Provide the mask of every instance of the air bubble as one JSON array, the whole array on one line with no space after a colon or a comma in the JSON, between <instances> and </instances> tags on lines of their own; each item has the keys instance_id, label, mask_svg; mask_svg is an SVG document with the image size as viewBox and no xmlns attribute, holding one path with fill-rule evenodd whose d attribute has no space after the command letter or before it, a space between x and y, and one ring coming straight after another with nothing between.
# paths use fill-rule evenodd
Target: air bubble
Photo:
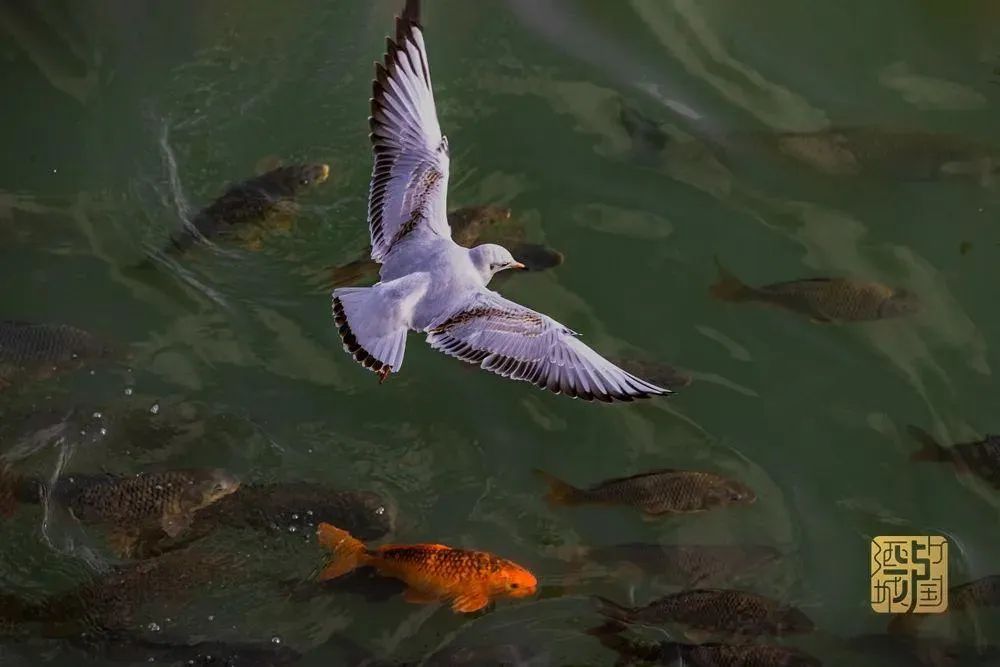
<instances>
[{"instance_id":1,"label":"air bubble","mask_svg":"<svg viewBox=\"0 0 1000 667\"><path fill-rule=\"evenodd\" d=\"M127 396L132 396L133 392L134 391L132 387L126 387L124 390L124 394Z\"/></svg>"},{"instance_id":2,"label":"air bubble","mask_svg":"<svg viewBox=\"0 0 1000 667\"><path fill-rule=\"evenodd\" d=\"M155 403L150 407L149 412L154 415L158 414L160 410L160 407L158 403Z\"/></svg>"},{"instance_id":3,"label":"air bubble","mask_svg":"<svg viewBox=\"0 0 1000 667\"><path fill-rule=\"evenodd\" d=\"M95 411L92 415L93 418L97 419L101 419L103 416L101 412L99 411Z\"/></svg>"},{"instance_id":4,"label":"air bubble","mask_svg":"<svg viewBox=\"0 0 1000 667\"><path fill-rule=\"evenodd\" d=\"M147 627L147 629L151 632L158 632L162 629L161 628L156 622L150 622Z\"/></svg>"},{"instance_id":5,"label":"air bubble","mask_svg":"<svg viewBox=\"0 0 1000 667\"><path fill-rule=\"evenodd\" d=\"M276 645L281 643L281 638L277 636L273 636L271 639L271 642Z\"/></svg>"}]
</instances>

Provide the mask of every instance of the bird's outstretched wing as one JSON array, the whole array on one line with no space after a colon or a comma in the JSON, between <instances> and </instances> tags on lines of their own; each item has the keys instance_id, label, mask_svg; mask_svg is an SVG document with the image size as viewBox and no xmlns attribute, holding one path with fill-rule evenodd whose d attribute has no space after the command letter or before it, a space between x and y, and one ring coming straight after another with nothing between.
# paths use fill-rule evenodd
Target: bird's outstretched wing
<instances>
[{"instance_id":1,"label":"bird's outstretched wing","mask_svg":"<svg viewBox=\"0 0 1000 667\"><path fill-rule=\"evenodd\" d=\"M625 401L672 393L668 390L642 380L614 365L579 340L574 332L549 317L515 303L490 290L473 291L463 305L428 328L428 341L433 348L511 379L528 381L541 388L586 400Z\"/></svg>"},{"instance_id":2,"label":"bird's outstretched wing","mask_svg":"<svg viewBox=\"0 0 1000 667\"><path fill-rule=\"evenodd\" d=\"M374 157L374 165L370 187L368 215L373 260L381 262L395 243L420 228L448 238L450 234L446 213L446 199L449 169L448 143L442 135L436 113L427 57L420 25L418 0L408 0L402 16L397 18L395 39L388 38L384 63L377 63L369 119Z\"/></svg>"}]
</instances>

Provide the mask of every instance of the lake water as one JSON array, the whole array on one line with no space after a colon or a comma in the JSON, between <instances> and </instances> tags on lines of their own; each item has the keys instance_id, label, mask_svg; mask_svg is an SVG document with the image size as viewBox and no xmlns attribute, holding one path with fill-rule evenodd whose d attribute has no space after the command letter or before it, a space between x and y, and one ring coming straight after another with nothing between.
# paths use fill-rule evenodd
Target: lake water
<instances>
[{"instance_id":1,"label":"lake water","mask_svg":"<svg viewBox=\"0 0 1000 667\"><path fill-rule=\"evenodd\" d=\"M248 643L296 650L303 665L412 663L437 651L452 652L446 664L507 664L516 655L534 665L612 665L615 657L584 631L602 621L590 595L641 605L678 588L670 579L581 565L585 549L622 543L771 545L783 555L765 571L741 574L739 585L795 604L816 622L817 632L784 640L834 665L909 665L913 658L851 653L849 638L885 631L869 603L869 540L878 534L944 535L950 542L950 576L954 584L998 572L1000 495L986 483L947 464L915 463L907 425L919 425L946 443L970 441L999 427L994 373L1000 366L1000 316L996 307L1000 199L988 157L957 165L956 145L1000 146L1000 5L989 0L844 2L644 0L426 0L424 23L439 115L451 147L450 206L507 206L526 239L564 253L563 265L498 282L503 294L563 321L602 354L658 361L687 371L694 381L669 398L608 406L556 396L467 367L410 336L405 368L383 385L344 354L330 314L327 268L353 261L369 243L364 214L371 163L366 120L373 67L401 2L394 0L67 2L6 3L0 10L0 146L0 319L72 324L118 343L125 353L114 361L0 394L4 451L24 453L18 467L39 476L221 466L249 483L305 481L385 495L397 515L391 542L434 542L495 552L533 570L542 594L465 618L444 608L318 589L310 580L324 557L308 529L224 530L193 545L211 555L239 554L230 586L197 586L162 606L154 599L127 625L147 641ZM277 159L330 163L331 179L303 197L293 229L269 233L259 249L221 242L144 271L134 268L194 211ZM0 544L0 593L35 599L72 589L115 564L97 532L52 508L24 507L3 522ZM579 485L660 468L711 470L743 481L759 496L754 505L644 522L632 508L550 508L536 467ZM850 324L818 324L795 312L710 298L717 260L751 285L838 275L905 288L919 296L923 308L913 316ZM3 665L115 664L106 653L87 657L66 640L32 633L0 644ZM34 447L19 424L26 413L56 421L72 408L101 413L78 431ZM983 642L998 638L996 618L950 615L927 622L927 635ZM818 162L797 161L774 146L782 131L825 137ZM829 128L869 128L845 149ZM925 164L972 173L927 178ZM883 138L904 130L910 145Z\"/></svg>"}]
</instances>

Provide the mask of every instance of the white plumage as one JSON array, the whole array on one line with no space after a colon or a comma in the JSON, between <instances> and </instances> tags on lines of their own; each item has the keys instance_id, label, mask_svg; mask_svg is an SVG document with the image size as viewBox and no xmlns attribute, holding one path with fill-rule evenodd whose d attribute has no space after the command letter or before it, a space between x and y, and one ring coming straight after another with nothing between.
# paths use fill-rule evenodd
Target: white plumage
<instances>
[{"instance_id":1,"label":"white plumage","mask_svg":"<svg viewBox=\"0 0 1000 667\"><path fill-rule=\"evenodd\" d=\"M506 249L489 243L469 250L452 241L446 204L449 164L447 139L442 135L437 117L426 51L419 21L419 0L408 0L402 16L397 18L395 39L388 40L384 62L376 64L370 122L374 159L368 211L373 260L381 263L380 282L370 288L343 288L333 291L333 315L348 353L383 379L401 369L408 331L426 331L429 344L435 349L511 379L529 381L542 388L587 400L627 400L670 393L615 366L580 341L574 332L549 317L515 303L486 288L496 271L523 267Z\"/></svg>"}]
</instances>

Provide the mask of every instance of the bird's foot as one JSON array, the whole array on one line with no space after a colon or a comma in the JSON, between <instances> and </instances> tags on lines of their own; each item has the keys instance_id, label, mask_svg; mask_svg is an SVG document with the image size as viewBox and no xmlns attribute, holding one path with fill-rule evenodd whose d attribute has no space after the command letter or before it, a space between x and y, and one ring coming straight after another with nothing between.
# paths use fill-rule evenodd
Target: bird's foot
<instances>
[{"instance_id":1,"label":"bird's foot","mask_svg":"<svg viewBox=\"0 0 1000 667\"><path fill-rule=\"evenodd\" d=\"M377 371L377 375L379 376L379 384L384 383L389 376L391 372L392 368L388 365L384 365L381 370Z\"/></svg>"}]
</instances>

